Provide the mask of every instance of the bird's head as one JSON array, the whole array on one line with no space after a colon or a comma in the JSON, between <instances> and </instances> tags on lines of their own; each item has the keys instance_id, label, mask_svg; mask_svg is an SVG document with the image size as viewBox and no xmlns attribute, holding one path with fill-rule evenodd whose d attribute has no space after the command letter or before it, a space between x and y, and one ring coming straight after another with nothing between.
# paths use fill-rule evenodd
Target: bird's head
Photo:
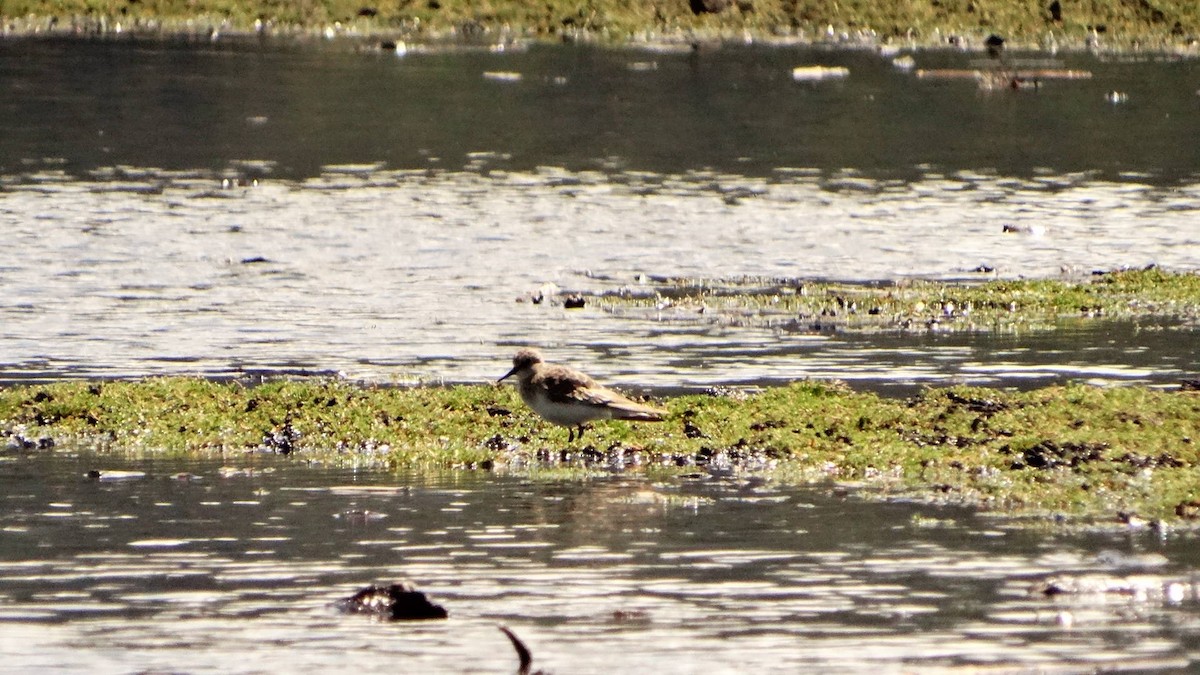
<instances>
[{"instance_id":1,"label":"bird's head","mask_svg":"<svg viewBox=\"0 0 1200 675\"><path fill-rule=\"evenodd\" d=\"M536 350L529 348L524 348L517 351L513 358L513 365L512 369L497 381L502 381L513 375L520 377L528 373L531 373L535 365L542 363L542 357Z\"/></svg>"}]
</instances>

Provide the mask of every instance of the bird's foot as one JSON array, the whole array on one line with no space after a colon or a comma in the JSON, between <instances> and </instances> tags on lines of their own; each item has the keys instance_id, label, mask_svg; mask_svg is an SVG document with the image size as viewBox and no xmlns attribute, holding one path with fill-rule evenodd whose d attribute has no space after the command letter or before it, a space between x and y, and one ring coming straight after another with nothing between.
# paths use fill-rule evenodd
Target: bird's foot
<instances>
[{"instance_id":1,"label":"bird's foot","mask_svg":"<svg viewBox=\"0 0 1200 675\"><path fill-rule=\"evenodd\" d=\"M583 423L574 427L569 428L569 437L568 442L572 443L578 440L582 440L584 433L589 426L585 426Z\"/></svg>"}]
</instances>

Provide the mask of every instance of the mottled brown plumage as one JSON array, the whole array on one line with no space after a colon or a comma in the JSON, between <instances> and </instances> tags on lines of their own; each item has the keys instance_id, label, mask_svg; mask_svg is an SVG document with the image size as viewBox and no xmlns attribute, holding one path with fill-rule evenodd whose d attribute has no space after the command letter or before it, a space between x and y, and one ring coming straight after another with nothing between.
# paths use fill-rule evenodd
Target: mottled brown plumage
<instances>
[{"instance_id":1,"label":"mottled brown plumage","mask_svg":"<svg viewBox=\"0 0 1200 675\"><path fill-rule=\"evenodd\" d=\"M599 419L610 419L640 421L662 421L666 412L633 401L624 396L597 383L589 376L570 367L545 363L536 350L526 348L518 351L513 358L513 368L499 380L516 375L519 382L518 389L523 401L547 421L571 428L569 442L582 437L585 423Z\"/></svg>"}]
</instances>

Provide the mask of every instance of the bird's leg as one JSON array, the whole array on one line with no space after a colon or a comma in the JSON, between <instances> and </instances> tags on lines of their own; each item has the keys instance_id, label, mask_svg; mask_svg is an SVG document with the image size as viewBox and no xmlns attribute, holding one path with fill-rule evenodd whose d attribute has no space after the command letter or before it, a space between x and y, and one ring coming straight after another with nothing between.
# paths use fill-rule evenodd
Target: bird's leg
<instances>
[{"instance_id":1,"label":"bird's leg","mask_svg":"<svg viewBox=\"0 0 1200 675\"><path fill-rule=\"evenodd\" d=\"M568 443L573 443L575 439L575 428L573 427L569 427L569 436Z\"/></svg>"},{"instance_id":2,"label":"bird's leg","mask_svg":"<svg viewBox=\"0 0 1200 675\"><path fill-rule=\"evenodd\" d=\"M578 427L578 432L576 436L576 440L582 440L586 427L581 423Z\"/></svg>"}]
</instances>

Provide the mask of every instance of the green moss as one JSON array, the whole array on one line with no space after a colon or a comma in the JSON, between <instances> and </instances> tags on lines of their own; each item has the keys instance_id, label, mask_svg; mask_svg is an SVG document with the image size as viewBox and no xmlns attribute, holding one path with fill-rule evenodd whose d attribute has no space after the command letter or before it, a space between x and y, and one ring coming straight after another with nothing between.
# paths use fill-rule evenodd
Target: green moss
<instances>
[{"instance_id":1,"label":"green moss","mask_svg":"<svg viewBox=\"0 0 1200 675\"><path fill-rule=\"evenodd\" d=\"M521 405L510 387L476 386L406 389L362 388L339 381L278 381L255 387L185 378L166 378L136 382L68 383L0 389L0 426L12 452L35 452L87 444L106 451L147 454L278 452L304 461L376 466L382 468L515 467L536 472L583 472L620 463L630 470L693 472L710 466L762 471L792 480L860 482L929 499L966 501L1005 511L1110 516L1123 511L1161 519L1196 510L1188 506L1200 500L1200 394L1139 388L1058 387L1023 393L973 388L935 389L908 401L886 399L831 383L802 382L742 398L685 395L662 403L674 414L662 424L599 423L583 443L567 446L565 430L544 423Z\"/></svg>"}]
</instances>

